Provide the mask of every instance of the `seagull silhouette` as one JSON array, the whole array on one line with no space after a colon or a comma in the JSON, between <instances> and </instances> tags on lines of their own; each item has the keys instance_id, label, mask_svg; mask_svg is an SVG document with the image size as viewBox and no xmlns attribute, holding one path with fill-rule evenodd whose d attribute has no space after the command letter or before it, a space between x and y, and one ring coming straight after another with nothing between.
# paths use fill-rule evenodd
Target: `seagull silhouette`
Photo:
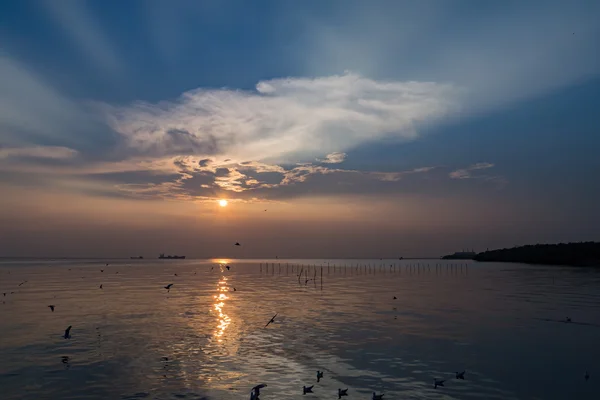
<instances>
[{"instance_id":1,"label":"seagull silhouette","mask_svg":"<svg viewBox=\"0 0 600 400\"><path fill-rule=\"evenodd\" d=\"M103 268L102 270L101 268L101 272L104 272Z\"/></svg>"},{"instance_id":2,"label":"seagull silhouette","mask_svg":"<svg viewBox=\"0 0 600 400\"><path fill-rule=\"evenodd\" d=\"M382 400L384 395L383 393L379 395L377 395L374 391L372 395L372 400Z\"/></svg>"},{"instance_id":3,"label":"seagull silhouette","mask_svg":"<svg viewBox=\"0 0 600 400\"><path fill-rule=\"evenodd\" d=\"M172 284L168 284L168 285L164 287L164 288L168 290L168 292L170 292L170 288L174 285Z\"/></svg>"},{"instance_id":4,"label":"seagull silhouette","mask_svg":"<svg viewBox=\"0 0 600 400\"><path fill-rule=\"evenodd\" d=\"M21 286L29 281L27 281L27 280L26 280L22 282L17 286Z\"/></svg>"},{"instance_id":5,"label":"seagull silhouette","mask_svg":"<svg viewBox=\"0 0 600 400\"><path fill-rule=\"evenodd\" d=\"M102 284L98 287L101 289L103 289L103 284Z\"/></svg>"},{"instance_id":6,"label":"seagull silhouette","mask_svg":"<svg viewBox=\"0 0 600 400\"><path fill-rule=\"evenodd\" d=\"M233 291L237 291L237 290L234 286Z\"/></svg>"},{"instance_id":7,"label":"seagull silhouette","mask_svg":"<svg viewBox=\"0 0 600 400\"><path fill-rule=\"evenodd\" d=\"M441 386L443 387L446 380L442 380L434 379L434 388L438 388L436 387Z\"/></svg>"},{"instance_id":8,"label":"seagull silhouette","mask_svg":"<svg viewBox=\"0 0 600 400\"><path fill-rule=\"evenodd\" d=\"M70 339L71 338L70 331L72 327L73 326L69 326L65 331L64 336L62 336L66 339Z\"/></svg>"},{"instance_id":9,"label":"seagull silhouette","mask_svg":"<svg viewBox=\"0 0 600 400\"><path fill-rule=\"evenodd\" d=\"M276 313L265 326L265 328L270 324L275 322L275 317L279 314L277 313Z\"/></svg>"},{"instance_id":10,"label":"seagull silhouette","mask_svg":"<svg viewBox=\"0 0 600 400\"><path fill-rule=\"evenodd\" d=\"M317 382L320 382L320 379L323 378L323 372L318 370L317 373Z\"/></svg>"},{"instance_id":11,"label":"seagull silhouette","mask_svg":"<svg viewBox=\"0 0 600 400\"><path fill-rule=\"evenodd\" d=\"M258 397L260 394L260 389L267 387L267 384L259 384L252 388L251 394L251 398L258 399ZM253 396L254 394L254 398Z\"/></svg>"},{"instance_id":12,"label":"seagull silhouette","mask_svg":"<svg viewBox=\"0 0 600 400\"><path fill-rule=\"evenodd\" d=\"M175 273L174 276L178 276L179 275Z\"/></svg>"},{"instance_id":13,"label":"seagull silhouette","mask_svg":"<svg viewBox=\"0 0 600 400\"><path fill-rule=\"evenodd\" d=\"M54 312L55 306L56 305L48 305L48 307L52 310L50 311Z\"/></svg>"},{"instance_id":14,"label":"seagull silhouette","mask_svg":"<svg viewBox=\"0 0 600 400\"><path fill-rule=\"evenodd\" d=\"M227 265L226 268L228 270L230 270L230 266Z\"/></svg>"},{"instance_id":15,"label":"seagull silhouette","mask_svg":"<svg viewBox=\"0 0 600 400\"><path fill-rule=\"evenodd\" d=\"M589 373L587 370L584 377L586 381L588 381L590 377Z\"/></svg>"},{"instance_id":16,"label":"seagull silhouette","mask_svg":"<svg viewBox=\"0 0 600 400\"><path fill-rule=\"evenodd\" d=\"M237 246L241 246L239 242L237 242L233 245Z\"/></svg>"},{"instance_id":17,"label":"seagull silhouette","mask_svg":"<svg viewBox=\"0 0 600 400\"><path fill-rule=\"evenodd\" d=\"M4 292L3 294L4 298L6 296L6 292Z\"/></svg>"},{"instance_id":18,"label":"seagull silhouette","mask_svg":"<svg viewBox=\"0 0 600 400\"><path fill-rule=\"evenodd\" d=\"M341 399L342 396L348 396L347 391L348 391L347 387L346 389L338 389L338 399Z\"/></svg>"},{"instance_id":19,"label":"seagull silhouette","mask_svg":"<svg viewBox=\"0 0 600 400\"><path fill-rule=\"evenodd\" d=\"M395 296L392 298L395 300L398 298Z\"/></svg>"},{"instance_id":20,"label":"seagull silhouette","mask_svg":"<svg viewBox=\"0 0 600 400\"><path fill-rule=\"evenodd\" d=\"M565 322L568 323L572 322L571 318L570 317L566 317Z\"/></svg>"},{"instance_id":21,"label":"seagull silhouette","mask_svg":"<svg viewBox=\"0 0 600 400\"><path fill-rule=\"evenodd\" d=\"M459 373L460 372L455 372L456 375L456 379L460 379L464 380L465 379L464 376L466 371L464 369L463 371Z\"/></svg>"},{"instance_id":22,"label":"seagull silhouette","mask_svg":"<svg viewBox=\"0 0 600 400\"><path fill-rule=\"evenodd\" d=\"M309 387L303 386L303 395L305 395L307 393L313 393L312 390L314 386L314 385Z\"/></svg>"}]
</instances>

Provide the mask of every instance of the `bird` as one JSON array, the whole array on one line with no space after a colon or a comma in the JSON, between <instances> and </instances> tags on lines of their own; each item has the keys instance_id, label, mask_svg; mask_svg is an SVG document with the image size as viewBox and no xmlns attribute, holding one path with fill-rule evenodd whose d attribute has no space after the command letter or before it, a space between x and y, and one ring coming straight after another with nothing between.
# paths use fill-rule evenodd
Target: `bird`
<instances>
[{"instance_id":1,"label":"bird","mask_svg":"<svg viewBox=\"0 0 600 400\"><path fill-rule=\"evenodd\" d=\"M4 298L6 296L6 292L4 292L3 294Z\"/></svg>"},{"instance_id":2,"label":"bird","mask_svg":"<svg viewBox=\"0 0 600 400\"><path fill-rule=\"evenodd\" d=\"M178 276L175 272L174 276Z\"/></svg>"},{"instance_id":3,"label":"bird","mask_svg":"<svg viewBox=\"0 0 600 400\"><path fill-rule=\"evenodd\" d=\"M233 245L237 246L241 246L239 242L237 242Z\"/></svg>"},{"instance_id":4,"label":"bird","mask_svg":"<svg viewBox=\"0 0 600 400\"><path fill-rule=\"evenodd\" d=\"M22 282L17 286L22 286L23 284L29 282L26 280Z\"/></svg>"},{"instance_id":5,"label":"bird","mask_svg":"<svg viewBox=\"0 0 600 400\"><path fill-rule=\"evenodd\" d=\"M101 289L103 289L103 284L102 284L98 287Z\"/></svg>"},{"instance_id":6,"label":"bird","mask_svg":"<svg viewBox=\"0 0 600 400\"><path fill-rule=\"evenodd\" d=\"M312 390L314 386L314 385L309 387L303 386L303 395L305 395L307 393L313 393Z\"/></svg>"},{"instance_id":7,"label":"bird","mask_svg":"<svg viewBox=\"0 0 600 400\"><path fill-rule=\"evenodd\" d=\"M164 288L168 290L168 292L170 292L170 288L174 285L172 284L168 284L168 285L164 287Z\"/></svg>"},{"instance_id":8,"label":"bird","mask_svg":"<svg viewBox=\"0 0 600 400\"><path fill-rule=\"evenodd\" d=\"M317 373L317 382L320 382L320 379L323 378L323 372L318 370Z\"/></svg>"},{"instance_id":9,"label":"bird","mask_svg":"<svg viewBox=\"0 0 600 400\"><path fill-rule=\"evenodd\" d=\"M267 387L267 384L259 384L252 388L251 395L251 399L253 398L252 395L252 394L255 396L254 399L258 399L258 397L260 394L260 389Z\"/></svg>"},{"instance_id":10,"label":"bird","mask_svg":"<svg viewBox=\"0 0 600 400\"><path fill-rule=\"evenodd\" d=\"M437 388L438 386L442 386L443 388L445 380L442 380L434 379L434 388Z\"/></svg>"},{"instance_id":11,"label":"bird","mask_svg":"<svg viewBox=\"0 0 600 400\"><path fill-rule=\"evenodd\" d=\"M395 300L398 298L395 296L392 298Z\"/></svg>"},{"instance_id":12,"label":"bird","mask_svg":"<svg viewBox=\"0 0 600 400\"><path fill-rule=\"evenodd\" d=\"M265 328L270 324L275 322L275 317L279 314L277 313L276 313L265 326Z\"/></svg>"},{"instance_id":13,"label":"bird","mask_svg":"<svg viewBox=\"0 0 600 400\"><path fill-rule=\"evenodd\" d=\"M566 317L565 322L568 323L572 322L571 318L570 317Z\"/></svg>"},{"instance_id":14,"label":"bird","mask_svg":"<svg viewBox=\"0 0 600 400\"><path fill-rule=\"evenodd\" d=\"M104 272L103 268L102 270L101 268L101 272Z\"/></svg>"},{"instance_id":15,"label":"bird","mask_svg":"<svg viewBox=\"0 0 600 400\"><path fill-rule=\"evenodd\" d=\"M55 306L56 305L48 305L48 307L52 310L50 311L54 312Z\"/></svg>"},{"instance_id":16,"label":"bird","mask_svg":"<svg viewBox=\"0 0 600 400\"><path fill-rule=\"evenodd\" d=\"M346 389L338 389L338 399L341 399L342 396L348 396L347 391L348 391L347 387Z\"/></svg>"},{"instance_id":17,"label":"bird","mask_svg":"<svg viewBox=\"0 0 600 400\"><path fill-rule=\"evenodd\" d=\"M227 265L226 268L228 270L230 270L230 266Z\"/></svg>"},{"instance_id":18,"label":"bird","mask_svg":"<svg viewBox=\"0 0 600 400\"><path fill-rule=\"evenodd\" d=\"M372 395L372 400L382 400L384 395L383 393L379 395L377 395L374 391Z\"/></svg>"},{"instance_id":19,"label":"bird","mask_svg":"<svg viewBox=\"0 0 600 400\"><path fill-rule=\"evenodd\" d=\"M464 369L463 371L459 373L460 372L455 372L456 375L456 379L460 379L464 380L465 379L464 376L466 371Z\"/></svg>"},{"instance_id":20,"label":"bird","mask_svg":"<svg viewBox=\"0 0 600 400\"><path fill-rule=\"evenodd\" d=\"M267 210L268 209L263 210L266 212Z\"/></svg>"},{"instance_id":21,"label":"bird","mask_svg":"<svg viewBox=\"0 0 600 400\"><path fill-rule=\"evenodd\" d=\"M233 291L237 291L237 290L234 286Z\"/></svg>"},{"instance_id":22,"label":"bird","mask_svg":"<svg viewBox=\"0 0 600 400\"><path fill-rule=\"evenodd\" d=\"M64 336L62 336L66 339L70 339L71 338L70 331L72 327L73 326L69 326L65 331Z\"/></svg>"},{"instance_id":23,"label":"bird","mask_svg":"<svg viewBox=\"0 0 600 400\"><path fill-rule=\"evenodd\" d=\"M590 377L589 373L587 370L584 377L586 381L588 381Z\"/></svg>"}]
</instances>

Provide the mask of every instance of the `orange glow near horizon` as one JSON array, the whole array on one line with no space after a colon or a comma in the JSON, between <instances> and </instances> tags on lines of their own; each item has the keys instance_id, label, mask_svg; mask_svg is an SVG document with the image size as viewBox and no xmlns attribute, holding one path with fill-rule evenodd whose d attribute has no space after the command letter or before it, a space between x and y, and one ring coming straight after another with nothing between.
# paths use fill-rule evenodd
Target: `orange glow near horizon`
<instances>
[{"instance_id":1,"label":"orange glow near horizon","mask_svg":"<svg viewBox=\"0 0 600 400\"><path fill-rule=\"evenodd\" d=\"M222 200L219 200L219 205L222 207L226 207L228 205L228 201L224 199L220 199Z\"/></svg>"}]
</instances>

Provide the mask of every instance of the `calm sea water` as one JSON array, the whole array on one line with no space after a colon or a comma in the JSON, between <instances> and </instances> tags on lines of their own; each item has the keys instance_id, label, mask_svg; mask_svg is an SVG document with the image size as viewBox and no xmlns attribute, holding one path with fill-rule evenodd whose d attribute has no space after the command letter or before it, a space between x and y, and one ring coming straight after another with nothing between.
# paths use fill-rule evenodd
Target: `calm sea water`
<instances>
[{"instance_id":1,"label":"calm sea water","mask_svg":"<svg viewBox=\"0 0 600 400\"><path fill-rule=\"evenodd\" d=\"M0 399L248 399L250 387L262 382L269 384L261 393L261 399L337 399L337 388L348 388L348 399L370 399L373 391L384 392L387 399L600 399L600 270L591 269L423 260L328 260L283 260L257 261L225 260L230 270L214 261L181 260L91 261L6 261L0 261L0 292L7 292L0 307ZM448 378L445 387L433 389L433 378ZM467 370L464 381L454 379L453 371ZM302 395L302 386L314 384L314 394ZM70 341L62 338L66 326L73 325ZM324 370L324 379L316 383L316 370ZM277 312L275 323L264 329L266 322ZM586 383L584 376L587 369L592 377ZM573 323L558 322L571 316ZM298 279L298 268L303 268L303 277ZM170 292L162 287L173 282ZM56 305L55 313L46 306Z\"/></svg>"}]
</instances>

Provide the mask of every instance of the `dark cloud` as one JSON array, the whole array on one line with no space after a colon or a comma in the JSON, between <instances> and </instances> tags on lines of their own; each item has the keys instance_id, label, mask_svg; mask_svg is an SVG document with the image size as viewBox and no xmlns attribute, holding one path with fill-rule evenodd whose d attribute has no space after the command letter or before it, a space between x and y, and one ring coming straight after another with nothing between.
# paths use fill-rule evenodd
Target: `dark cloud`
<instances>
[{"instance_id":1,"label":"dark cloud","mask_svg":"<svg viewBox=\"0 0 600 400\"><path fill-rule=\"evenodd\" d=\"M129 184L160 184L169 182L173 182L181 178L181 174L161 174L151 171L143 170L145 171L131 171L121 172L99 173L82 175L83 178L91 180Z\"/></svg>"},{"instance_id":2,"label":"dark cloud","mask_svg":"<svg viewBox=\"0 0 600 400\"><path fill-rule=\"evenodd\" d=\"M206 167L211 163L214 161L211 159L203 159L199 161L198 164L201 167Z\"/></svg>"},{"instance_id":3,"label":"dark cloud","mask_svg":"<svg viewBox=\"0 0 600 400\"><path fill-rule=\"evenodd\" d=\"M227 168L217 168L215 172L215 176L218 177L224 177L229 176L231 171Z\"/></svg>"}]
</instances>

